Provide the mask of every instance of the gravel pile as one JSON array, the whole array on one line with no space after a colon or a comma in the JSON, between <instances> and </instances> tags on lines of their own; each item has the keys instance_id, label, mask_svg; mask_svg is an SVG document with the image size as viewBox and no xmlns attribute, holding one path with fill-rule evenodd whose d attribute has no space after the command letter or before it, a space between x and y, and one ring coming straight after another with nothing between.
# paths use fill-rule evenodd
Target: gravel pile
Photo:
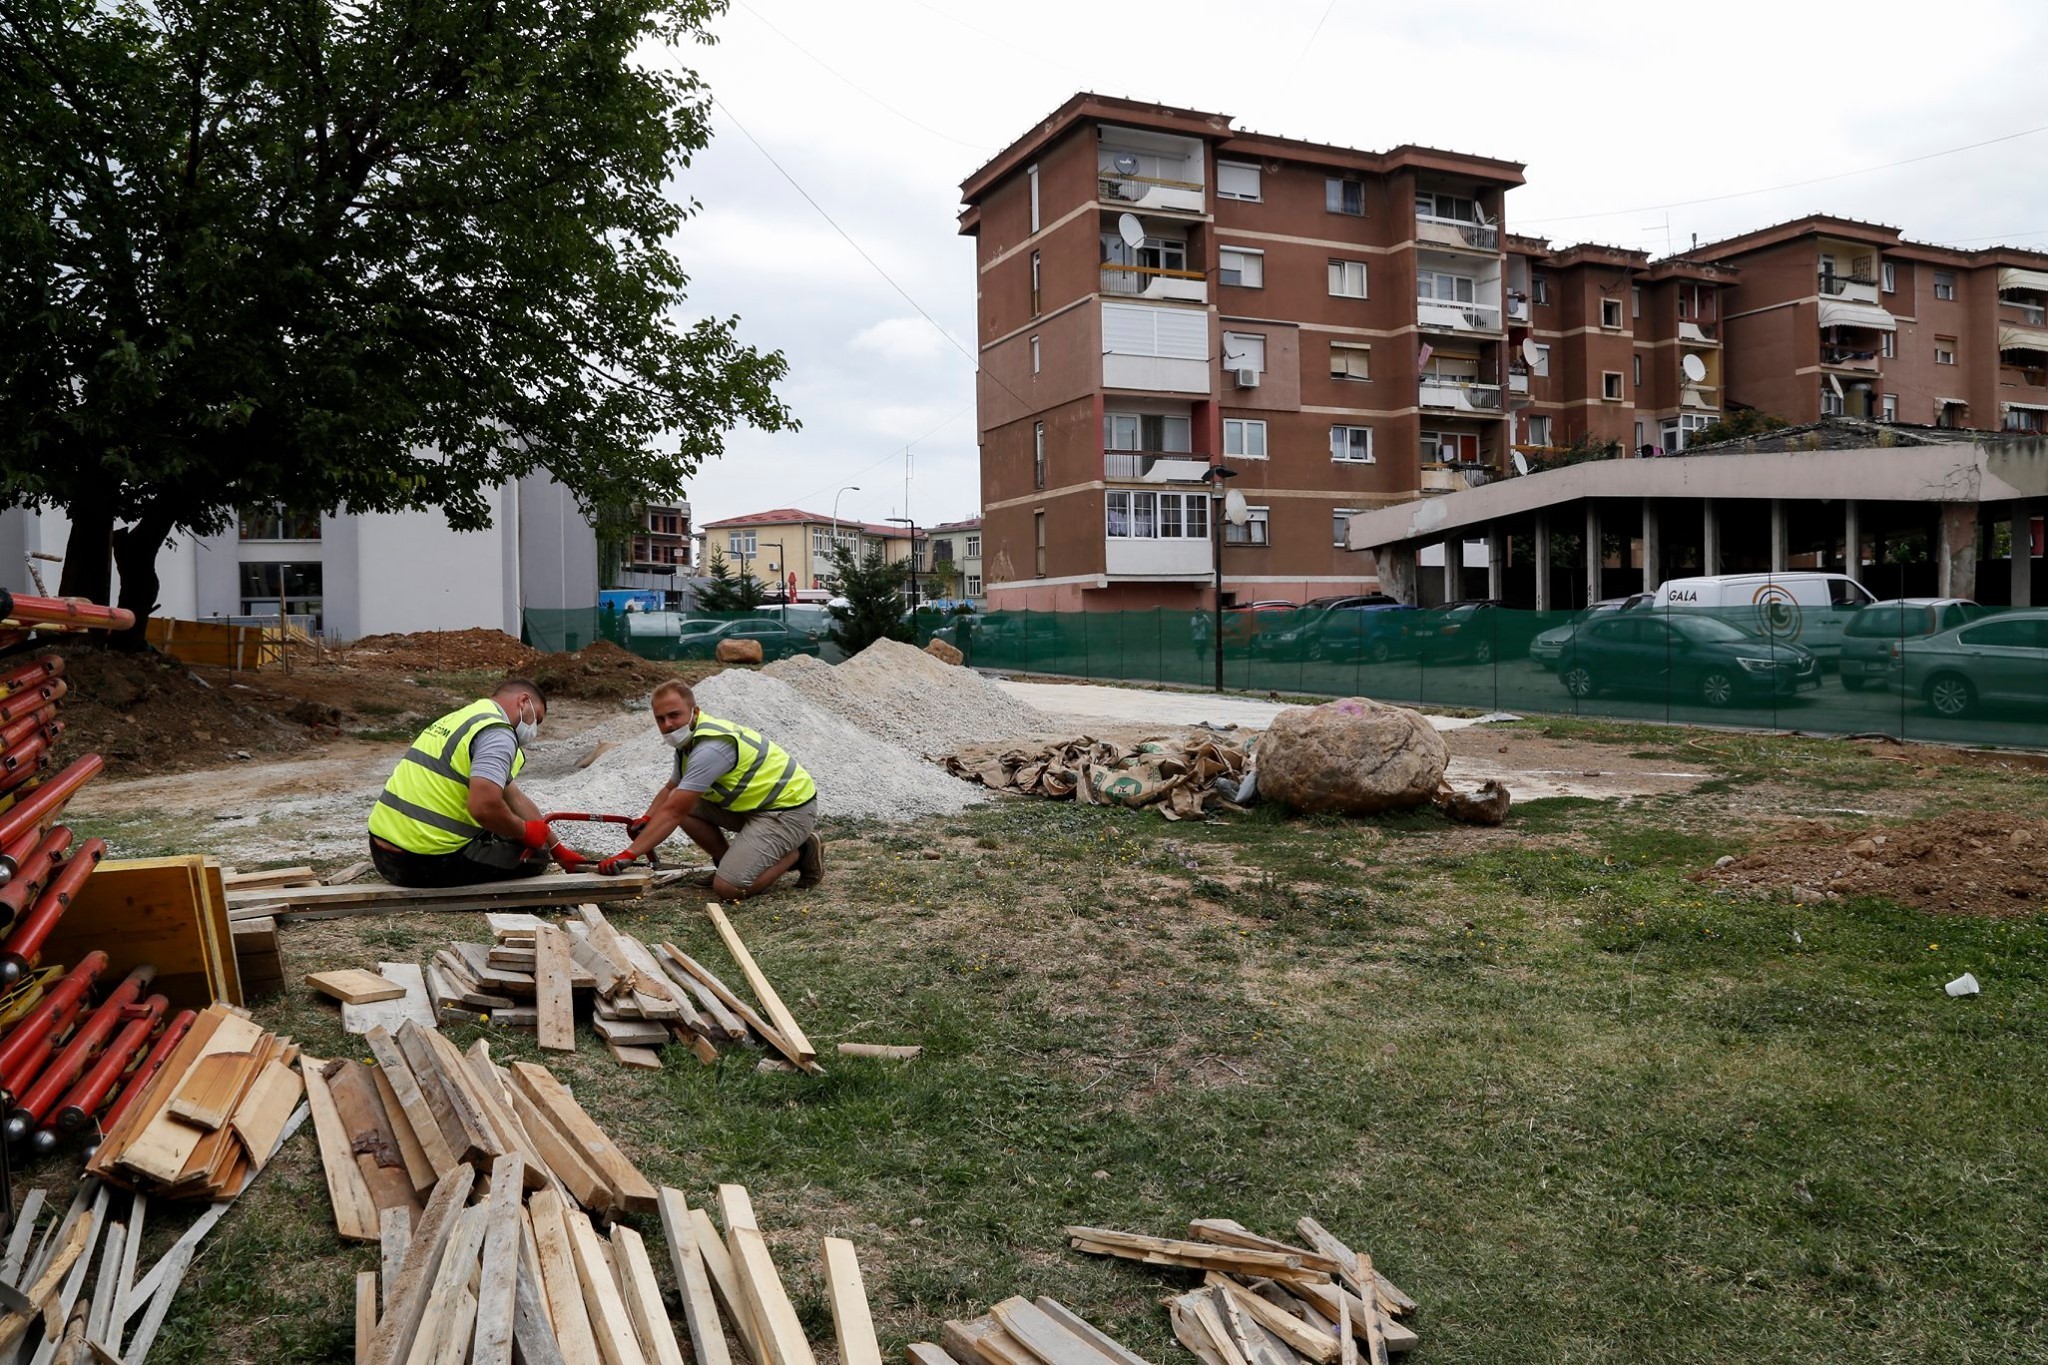
<instances>
[{"instance_id":1,"label":"gravel pile","mask_svg":"<svg viewBox=\"0 0 2048 1365\"><path fill-rule=\"evenodd\" d=\"M727 670L694 686L699 705L710 714L754 728L793 754L817 782L821 812L837 816L899 819L957 811L987 799L987 792L957 779L901 747L816 704L781 679L753 671ZM545 795L553 808L638 815L673 771L674 753L661 739L645 710L579 735L576 743L584 749L606 739L617 744L585 769L549 779Z\"/></svg>"},{"instance_id":2,"label":"gravel pile","mask_svg":"<svg viewBox=\"0 0 2048 1365\"><path fill-rule=\"evenodd\" d=\"M881 736L904 749L936 760L964 746L1053 730L1058 723L969 669L944 663L911 645L882 639L836 667L807 656L795 656L768 666L763 672L784 682L815 703L870 734Z\"/></svg>"}]
</instances>

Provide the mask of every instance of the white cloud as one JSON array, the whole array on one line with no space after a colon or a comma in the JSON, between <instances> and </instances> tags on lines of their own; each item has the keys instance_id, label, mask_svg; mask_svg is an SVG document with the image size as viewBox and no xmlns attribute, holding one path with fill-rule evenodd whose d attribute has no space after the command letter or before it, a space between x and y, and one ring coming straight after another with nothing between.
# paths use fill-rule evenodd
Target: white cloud
<instances>
[{"instance_id":1,"label":"white cloud","mask_svg":"<svg viewBox=\"0 0 2048 1365\"><path fill-rule=\"evenodd\" d=\"M891 362L925 360L956 353L953 344L922 316L886 319L862 330L852 338L851 347L872 352Z\"/></svg>"}]
</instances>

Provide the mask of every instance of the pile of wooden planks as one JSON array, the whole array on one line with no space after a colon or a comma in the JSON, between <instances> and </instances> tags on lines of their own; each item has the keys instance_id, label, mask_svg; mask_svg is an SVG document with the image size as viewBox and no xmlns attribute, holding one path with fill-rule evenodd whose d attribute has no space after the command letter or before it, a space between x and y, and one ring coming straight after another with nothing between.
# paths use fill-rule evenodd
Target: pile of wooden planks
<instances>
[{"instance_id":1,"label":"pile of wooden planks","mask_svg":"<svg viewBox=\"0 0 2048 1365\"><path fill-rule=\"evenodd\" d=\"M338 1234L348 1240L380 1242L388 1217L416 1218L436 1188L461 1166L485 1173L507 1155L521 1159L522 1178L531 1189L553 1191L572 1205L600 1214L653 1211L654 1188L546 1068L521 1061L502 1067L491 1057L488 1041L479 1039L464 1053L437 1031L409 1019L394 1032L374 1027L364 1036L375 1067L350 1059L301 1061Z\"/></svg>"},{"instance_id":2,"label":"pile of wooden planks","mask_svg":"<svg viewBox=\"0 0 2048 1365\"><path fill-rule=\"evenodd\" d=\"M436 911L498 911L565 906L581 902L632 899L684 875L679 872L654 873L642 868L607 877L594 873L550 873L502 882L445 888L402 888L375 881L340 885L250 887L227 892L227 911L230 921L268 917L288 921Z\"/></svg>"},{"instance_id":3,"label":"pile of wooden planks","mask_svg":"<svg viewBox=\"0 0 2048 1365\"><path fill-rule=\"evenodd\" d=\"M1413 1313L1416 1304L1375 1269L1371 1257L1354 1251L1313 1218L1303 1217L1295 1225L1307 1248L1256 1235L1231 1219L1198 1219L1190 1223L1187 1239L1173 1239L1088 1227L1066 1229L1074 1250L1203 1272L1201 1286L1166 1302L1175 1337L1205 1365L1356 1365L1362 1354L1368 1365L1384 1365L1389 1354L1412 1350L1419 1338L1401 1319Z\"/></svg>"},{"instance_id":4,"label":"pile of wooden planks","mask_svg":"<svg viewBox=\"0 0 2048 1365\"><path fill-rule=\"evenodd\" d=\"M1017 1295L993 1306L989 1314L970 1320L953 1320L945 1323L941 1346L926 1342L912 1343L905 1352L910 1365L1147 1365L1146 1361L1052 1298L1042 1296L1032 1301Z\"/></svg>"},{"instance_id":5,"label":"pile of wooden planks","mask_svg":"<svg viewBox=\"0 0 2048 1365\"><path fill-rule=\"evenodd\" d=\"M89 1174L129 1188L172 1199L232 1199L261 1171L300 1102L303 1085L292 1065L299 1052L291 1040L261 1029L238 1007L218 1003L205 1008L134 1103L127 1104L86 1167Z\"/></svg>"}]
</instances>

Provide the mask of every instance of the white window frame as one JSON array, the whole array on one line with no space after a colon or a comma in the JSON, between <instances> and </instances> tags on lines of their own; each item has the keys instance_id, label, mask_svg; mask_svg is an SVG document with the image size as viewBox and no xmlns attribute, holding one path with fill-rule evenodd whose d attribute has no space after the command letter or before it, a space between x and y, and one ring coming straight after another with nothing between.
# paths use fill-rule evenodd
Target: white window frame
<instances>
[{"instance_id":1,"label":"white window frame","mask_svg":"<svg viewBox=\"0 0 2048 1365\"><path fill-rule=\"evenodd\" d=\"M1529 445L1548 447L1551 443L1552 429L1552 414L1543 414L1531 413L1526 416L1526 440ZM1540 436L1537 427L1538 422L1542 424Z\"/></svg>"},{"instance_id":2,"label":"white window frame","mask_svg":"<svg viewBox=\"0 0 2048 1365\"><path fill-rule=\"evenodd\" d=\"M1892 331L1883 331L1881 335L1881 357L1887 359L1895 358L1897 354L1896 345L1896 333Z\"/></svg>"},{"instance_id":3,"label":"white window frame","mask_svg":"<svg viewBox=\"0 0 2048 1365\"><path fill-rule=\"evenodd\" d=\"M1206 492L1156 492L1147 490L1111 489L1105 493L1104 535L1108 539L1180 540L1207 540L1210 494ZM1174 528L1170 535L1165 529L1170 525Z\"/></svg>"},{"instance_id":4,"label":"white window frame","mask_svg":"<svg viewBox=\"0 0 2048 1365\"><path fill-rule=\"evenodd\" d=\"M1330 444L1332 463L1363 464L1375 464L1376 458L1373 447L1373 427L1344 424L1333 424L1330 429ZM1351 453L1362 444L1363 454ZM1339 453L1341 441L1343 453Z\"/></svg>"},{"instance_id":5,"label":"white window frame","mask_svg":"<svg viewBox=\"0 0 2048 1365\"><path fill-rule=\"evenodd\" d=\"M1224 368L1228 370L1251 369L1263 373L1267 367L1267 338L1265 334L1225 331L1223 335L1222 355Z\"/></svg>"},{"instance_id":6,"label":"white window frame","mask_svg":"<svg viewBox=\"0 0 2048 1365\"><path fill-rule=\"evenodd\" d=\"M1642 290L1640 285L1632 285L1630 292L1630 319L1640 319L1642 311Z\"/></svg>"},{"instance_id":7,"label":"white window frame","mask_svg":"<svg viewBox=\"0 0 2048 1365\"><path fill-rule=\"evenodd\" d=\"M752 557L758 555L758 533L754 531L729 531L727 537L727 553L731 555L741 555Z\"/></svg>"},{"instance_id":8,"label":"white window frame","mask_svg":"<svg viewBox=\"0 0 2048 1365\"><path fill-rule=\"evenodd\" d=\"M1439 303L1468 305L1476 303L1476 278L1458 275L1451 272L1423 269L1418 271L1417 280L1418 298ZM1448 295L1438 292L1438 284L1447 280L1452 288ZM1429 285L1426 293L1423 288L1425 281Z\"/></svg>"},{"instance_id":9,"label":"white window frame","mask_svg":"<svg viewBox=\"0 0 2048 1365\"><path fill-rule=\"evenodd\" d=\"M1347 522L1350 517L1358 514L1365 509L1340 507L1332 509L1332 523L1333 547L1344 548L1347 544L1348 525L1340 525L1341 522Z\"/></svg>"},{"instance_id":10,"label":"white window frame","mask_svg":"<svg viewBox=\"0 0 2048 1365\"><path fill-rule=\"evenodd\" d=\"M1026 168L1029 197L1029 231L1034 234L1041 229L1041 204L1039 166L1034 164Z\"/></svg>"},{"instance_id":11,"label":"white window frame","mask_svg":"<svg viewBox=\"0 0 2048 1365\"><path fill-rule=\"evenodd\" d=\"M1822 416L1841 416L1846 414L1846 399L1844 394L1837 392L1834 386L1822 383L1820 390L1820 412Z\"/></svg>"},{"instance_id":12,"label":"white window frame","mask_svg":"<svg viewBox=\"0 0 2048 1365\"><path fill-rule=\"evenodd\" d=\"M1368 270L1366 262L1343 259L1330 259L1329 264L1329 294L1333 297L1340 297L1364 299L1368 297ZM1356 288L1352 288L1355 276Z\"/></svg>"},{"instance_id":13,"label":"white window frame","mask_svg":"<svg viewBox=\"0 0 2048 1365\"><path fill-rule=\"evenodd\" d=\"M1042 264L1040 251L1035 250L1030 253L1030 288L1032 313L1035 318L1042 313Z\"/></svg>"},{"instance_id":14,"label":"white window frame","mask_svg":"<svg viewBox=\"0 0 2048 1365\"><path fill-rule=\"evenodd\" d=\"M1530 272L1530 294L1532 306L1547 306L1551 303L1550 276L1539 272Z\"/></svg>"},{"instance_id":15,"label":"white window frame","mask_svg":"<svg viewBox=\"0 0 2048 1365\"><path fill-rule=\"evenodd\" d=\"M1932 283L1933 296L1936 300L1953 301L1957 298L1957 273L1952 271L1934 271Z\"/></svg>"},{"instance_id":16,"label":"white window frame","mask_svg":"<svg viewBox=\"0 0 2048 1365\"><path fill-rule=\"evenodd\" d=\"M1253 288L1263 288L1264 251L1236 246L1224 246L1219 248L1219 282L1230 287ZM1239 262L1236 271L1239 277L1234 281L1223 277L1232 269L1224 260L1228 257L1237 257Z\"/></svg>"},{"instance_id":17,"label":"white window frame","mask_svg":"<svg viewBox=\"0 0 2048 1365\"><path fill-rule=\"evenodd\" d=\"M1365 210L1362 180L1355 177L1341 176L1326 176L1325 180L1326 202L1326 212L1348 216L1365 217ZM1356 200L1358 207L1354 210L1343 206L1346 187L1356 189Z\"/></svg>"},{"instance_id":18,"label":"white window frame","mask_svg":"<svg viewBox=\"0 0 2048 1365\"><path fill-rule=\"evenodd\" d=\"M1953 366L1957 364L1956 338L1936 338L1934 350L1936 364L1940 365Z\"/></svg>"},{"instance_id":19,"label":"white window frame","mask_svg":"<svg viewBox=\"0 0 2048 1365\"><path fill-rule=\"evenodd\" d=\"M1600 324L1603 329L1621 329L1625 324L1622 299L1614 298L1602 298L1600 302ZM1610 321L1610 310L1613 321Z\"/></svg>"},{"instance_id":20,"label":"white window frame","mask_svg":"<svg viewBox=\"0 0 2048 1365\"><path fill-rule=\"evenodd\" d=\"M1368 344L1333 340L1330 344L1330 370L1332 378L1346 382L1369 382L1371 378L1370 368L1372 347ZM1344 368L1339 368L1340 356L1345 360Z\"/></svg>"},{"instance_id":21,"label":"white window frame","mask_svg":"<svg viewBox=\"0 0 2048 1365\"><path fill-rule=\"evenodd\" d=\"M978 597L982 594L983 586L983 578L979 575L964 575L964 594L968 597Z\"/></svg>"},{"instance_id":22,"label":"white window frame","mask_svg":"<svg viewBox=\"0 0 2048 1365\"><path fill-rule=\"evenodd\" d=\"M1225 458L1264 460L1268 458L1268 440L1267 423L1264 419L1224 418L1223 423L1223 453ZM1231 450L1234 428L1237 436L1238 450Z\"/></svg>"},{"instance_id":23,"label":"white window frame","mask_svg":"<svg viewBox=\"0 0 2048 1365\"><path fill-rule=\"evenodd\" d=\"M1625 376L1620 371L1602 371L1602 401L1615 402L1626 401Z\"/></svg>"},{"instance_id":24,"label":"white window frame","mask_svg":"<svg viewBox=\"0 0 2048 1365\"><path fill-rule=\"evenodd\" d=\"M1880 421L1887 423L1896 423L1898 419L1899 398L1897 394L1885 393L1881 397L1880 416Z\"/></svg>"},{"instance_id":25,"label":"white window frame","mask_svg":"<svg viewBox=\"0 0 2048 1365\"><path fill-rule=\"evenodd\" d=\"M1217 165L1217 197L1242 202L1262 202L1261 168L1258 164L1218 160ZM1226 171L1249 172L1253 189L1250 195L1225 188Z\"/></svg>"},{"instance_id":26,"label":"white window frame","mask_svg":"<svg viewBox=\"0 0 2048 1365\"><path fill-rule=\"evenodd\" d=\"M1547 343L1537 343L1536 348L1538 355L1536 361L1530 366L1532 377L1550 377L1550 365L1551 345Z\"/></svg>"},{"instance_id":27,"label":"white window frame","mask_svg":"<svg viewBox=\"0 0 2048 1365\"><path fill-rule=\"evenodd\" d=\"M1184 454L1191 453L1192 429L1191 417L1185 415L1119 411L1107 411L1104 415L1104 451ZM1159 444L1155 445L1146 443L1144 432L1147 421L1158 423ZM1132 444L1122 444L1127 438Z\"/></svg>"},{"instance_id":28,"label":"white window frame","mask_svg":"<svg viewBox=\"0 0 2048 1365\"><path fill-rule=\"evenodd\" d=\"M1226 545L1245 547L1265 547L1270 545L1270 506L1248 506L1246 523L1240 526L1226 522L1224 533Z\"/></svg>"},{"instance_id":29,"label":"white window frame","mask_svg":"<svg viewBox=\"0 0 2048 1365\"><path fill-rule=\"evenodd\" d=\"M1045 422L1034 422L1034 488L1043 489L1046 485L1047 472L1046 459Z\"/></svg>"},{"instance_id":30,"label":"white window frame","mask_svg":"<svg viewBox=\"0 0 2048 1365\"><path fill-rule=\"evenodd\" d=\"M979 558L981 554L981 536L978 532L965 536L965 558Z\"/></svg>"},{"instance_id":31,"label":"white window frame","mask_svg":"<svg viewBox=\"0 0 2048 1365\"><path fill-rule=\"evenodd\" d=\"M1419 434L1419 454L1424 464L1462 463L1465 450L1465 443L1468 438L1472 441L1472 452L1475 463L1480 452L1479 433L1448 430L1424 429ZM1445 460L1443 452L1447 440L1456 458Z\"/></svg>"},{"instance_id":32,"label":"white window frame","mask_svg":"<svg viewBox=\"0 0 2048 1365\"><path fill-rule=\"evenodd\" d=\"M1476 198L1439 191L1420 191L1416 197L1416 210L1418 219L1423 220L1475 226L1482 221L1479 216L1480 207ZM1455 205L1466 205L1471 211L1469 216L1461 216L1455 212ZM1448 200L1454 205L1451 212L1442 212L1443 203Z\"/></svg>"},{"instance_id":33,"label":"white window frame","mask_svg":"<svg viewBox=\"0 0 2048 1365\"><path fill-rule=\"evenodd\" d=\"M1880 262L1880 286L1883 293L1890 294L1896 292L1896 266L1894 261L1885 260Z\"/></svg>"},{"instance_id":34,"label":"white window frame","mask_svg":"<svg viewBox=\"0 0 2048 1365\"><path fill-rule=\"evenodd\" d=\"M1643 362L1642 357L1639 353L1632 356L1632 381L1635 387L1640 388L1642 383L1642 370Z\"/></svg>"},{"instance_id":35,"label":"white window frame","mask_svg":"<svg viewBox=\"0 0 2048 1365\"><path fill-rule=\"evenodd\" d=\"M1034 376L1041 372L1042 364L1042 357L1040 337L1033 334L1029 339L1031 363L1031 371Z\"/></svg>"}]
</instances>

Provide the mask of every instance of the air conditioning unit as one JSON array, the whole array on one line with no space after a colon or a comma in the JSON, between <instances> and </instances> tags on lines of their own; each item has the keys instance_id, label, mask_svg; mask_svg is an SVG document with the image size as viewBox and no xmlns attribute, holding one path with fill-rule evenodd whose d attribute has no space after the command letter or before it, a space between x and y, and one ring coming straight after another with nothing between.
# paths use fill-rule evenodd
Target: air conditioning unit
<instances>
[{"instance_id":1,"label":"air conditioning unit","mask_svg":"<svg viewBox=\"0 0 2048 1365\"><path fill-rule=\"evenodd\" d=\"M1234 370L1234 379L1237 387L1249 389L1259 387L1261 373L1258 369L1244 368Z\"/></svg>"}]
</instances>

